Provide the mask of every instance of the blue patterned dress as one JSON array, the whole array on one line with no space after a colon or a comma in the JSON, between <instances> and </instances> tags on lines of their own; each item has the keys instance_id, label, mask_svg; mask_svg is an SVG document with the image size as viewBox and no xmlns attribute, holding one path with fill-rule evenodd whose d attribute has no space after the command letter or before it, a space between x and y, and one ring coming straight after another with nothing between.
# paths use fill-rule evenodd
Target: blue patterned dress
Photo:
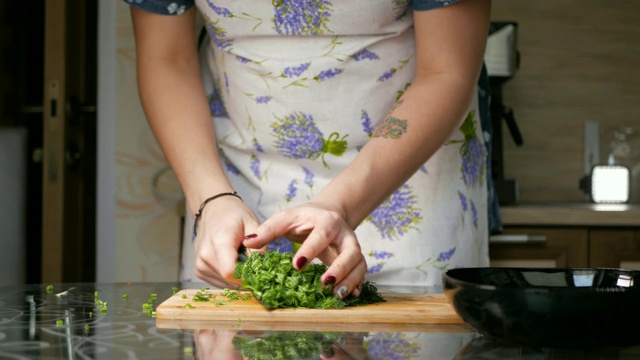
<instances>
[{"instance_id":1,"label":"blue patterned dress","mask_svg":"<svg viewBox=\"0 0 640 360\"><path fill-rule=\"evenodd\" d=\"M412 12L447 5L455 1L365 0L282 0L264 1L232 0L196 0L195 4L203 16L208 37L202 48L206 88L220 148L227 173L235 188L263 220L280 209L305 202L321 189L357 155L414 77L415 60ZM454 267L488 266L487 155L476 98L459 128L442 148L409 180L398 189L356 229L368 266L368 279L382 285L439 285L443 271ZM192 5L189 1L127 0L131 5L166 14L180 14ZM196 280L193 273L194 253L190 233L185 235L182 281ZM280 238L269 247L290 252L294 246Z\"/></svg>"}]
</instances>

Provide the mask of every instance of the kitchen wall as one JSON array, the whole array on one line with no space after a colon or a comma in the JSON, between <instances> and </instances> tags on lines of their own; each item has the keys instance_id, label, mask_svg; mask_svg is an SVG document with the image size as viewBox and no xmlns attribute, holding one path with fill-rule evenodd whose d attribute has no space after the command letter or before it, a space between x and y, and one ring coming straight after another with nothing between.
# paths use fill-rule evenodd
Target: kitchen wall
<instances>
[{"instance_id":1,"label":"kitchen wall","mask_svg":"<svg viewBox=\"0 0 640 360\"><path fill-rule=\"evenodd\" d=\"M635 138L640 132L640 18L640 0L613 1L598 0L493 0L492 19L496 21L518 21L518 46L521 53L520 68L514 78L504 85L504 103L513 108L524 142L523 147L516 147L504 126L505 177L518 180L521 201L582 201L585 197L578 187L578 181L583 175L584 121L595 121L600 124L602 143L600 151L602 160L606 159L613 130L623 126L633 127L635 133L630 135ZM640 182L640 176L634 181Z\"/></svg>"},{"instance_id":2,"label":"kitchen wall","mask_svg":"<svg viewBox=\"0 0 640 360\"><path fill-rule=\"evenodd\" d=\"M178 183L151 132L141 107L137 91L135 61L135 45L129 7L124 1L110 1L100 3L101 32L99 113L100 118L98 159L99 163L98 200L98 281L176 281L178 277L183 206L184 200Z\"/></svg>"},{"instance_id":3,"label":"kitchen wall","mask_svg":"<svg viewBox=\"0 0 640 360\"><path fill-rule=\"evenodd\" d=\"M521 53L520 67L515 77L504 86L504 103L513 108L524 139L524 146L516 147L504 127L505 177L518 180L521 201L545 200L552 201L581 201L585 199L577 184L583 173L583 132L585 120L598 121L604 133L626 124L634 127L640 134L640 28L637 23L640 12L640 0L611 1L601 0L493 0L492 19L518 22L518 46ZM101 144L101 170L108 177L100 179L99 240L98 279L108 281L139 281L170 280L177 279L180 229L181 193L147 125L139 103L135 81L135 51L128 6L121 1L101 3L103 30L114 32L113 48L102 47L103 86ZM104 89L105 83L113 83L112 88ZM115 129L106 119L113 118ZM112 208L109 202L112 197L116 199Z\"/></svg>"}]
</instances>

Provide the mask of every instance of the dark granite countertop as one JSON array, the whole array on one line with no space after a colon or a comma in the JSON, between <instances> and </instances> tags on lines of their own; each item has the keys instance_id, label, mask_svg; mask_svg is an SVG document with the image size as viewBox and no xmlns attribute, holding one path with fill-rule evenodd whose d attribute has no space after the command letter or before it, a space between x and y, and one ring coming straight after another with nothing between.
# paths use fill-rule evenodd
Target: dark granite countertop
<instances>
[{"instance_id":1,"label":"dark granite countertop","mask_svg":"<svg viewBox=\"0 0 640 360\"><path fill-rule=\"evenodd\" d=\"M352 332L344 331L326 332L273 330L267 327L260 329L244 329L240 323L235 329L217 329L215 323L200 329L170 329L158 328L151 310L173 294L174 288L199 288L202 284L158 283L83 284L24 285L0 287L0 358L5 359L252 359L512 359L542 359L585 358L612 359L640 357L640 348L574 350L525 348L487 339L465 325L450 325L415 327L402 331ZM106 303L106 310L100 311L101 304ZM150 309L145 309L143 304L150 304Z\"/></svg>"}]
</instances>

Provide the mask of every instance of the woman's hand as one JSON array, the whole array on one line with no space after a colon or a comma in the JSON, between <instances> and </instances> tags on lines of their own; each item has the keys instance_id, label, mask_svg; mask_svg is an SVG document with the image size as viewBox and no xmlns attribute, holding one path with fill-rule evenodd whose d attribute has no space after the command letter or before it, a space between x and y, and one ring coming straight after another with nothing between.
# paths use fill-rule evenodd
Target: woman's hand
<instances>
[{"instance_id":1,"label":"woman's hand","mask_svg":"<svg viewBox=\"0 0 640 360\"><path fill-rule=\"evenodd\" d=\"M325 285L333 285L335 294L341 299L352 292L354 296L359 296L367 269L367 265L354 231L347 223L341 214L328 206L313 202L309 202L305 204L277 212L256 229L255 237L244 240L245 247L256 248L264 246L271 241L283 236L292 241L302 244L293 258L294 267L300 270L310 263L316 257L328 265L327 271L322 275L321 280Z\"/></svg>"},{"instance_id":2,"label":"woman's hand","mask_svg":"<svg viewBox=\"0 0 640 360\"><path fill-rule=\"evenodd\" d=\"M258 227L259 223L253 211L239 199L231 196L224 196L210 202L204 207L198 225L195 246L196 257L195 262L195 275L200 279L212 285L222 288L240 285L240 281L233 278L239 248L245 235L253 232Z\"/></svg>"}]
</instances>

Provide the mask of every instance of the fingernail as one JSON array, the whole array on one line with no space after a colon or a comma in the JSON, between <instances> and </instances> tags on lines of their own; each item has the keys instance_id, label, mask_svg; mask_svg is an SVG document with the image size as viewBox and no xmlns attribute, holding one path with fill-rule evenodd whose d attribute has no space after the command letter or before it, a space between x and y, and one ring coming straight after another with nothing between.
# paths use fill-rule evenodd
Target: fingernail
<instances>
[{"instance_id":1,"label":"fingernail","mask_svg":"<svg viewBox=\"0 0 640 360\"><path fill-rule=\"evenodd\" d=\"M296 265L298 269L302 269L306 264L307 262L307 258L303 256L300 256L296 261Z\"/></svg>"},{"instance_id":2,"label":"fingernail","mask_svg":"<svg viewBox=\"0 0 640 360\"><path fill-rule=\"evenodd\" d=\"M333 285L336 281L336 280L335 276L331 275L330 275L326 277L324 283L327 285Z\"/></svg>"},{"instance_id":3,"label":"fingernail","mask_svg":"<svg viewBox=\"0 0 640 360\"><path fill-rule=\"evenodd\" d=\"M343 299L346 294L348 290L348 287L345 285L344 285L337 289L337 290L335 293L336 295L339 299Z\"/></svg>"},{"instance_id":4,"label":"fingernail","mask_svg":"<svg viewBox=\"0 0 640 360\"><path fill-rule=\"evenodd\" d=\"M249 234L244 236L244 240L252 239L253 238L257 237L257 234L253 233L251 234Z\"/></svg>"}]
</instances>

